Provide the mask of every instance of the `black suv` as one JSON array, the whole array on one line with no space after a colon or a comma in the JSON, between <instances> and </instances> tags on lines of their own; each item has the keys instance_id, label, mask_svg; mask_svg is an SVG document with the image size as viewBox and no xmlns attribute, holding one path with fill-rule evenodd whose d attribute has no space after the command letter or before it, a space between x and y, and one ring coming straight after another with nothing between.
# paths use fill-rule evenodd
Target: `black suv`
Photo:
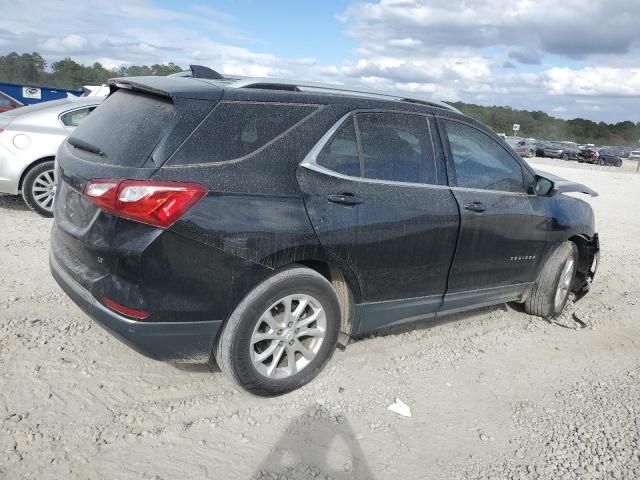
<instances>
[{"instance_id":1,"label":"black suv","mask_svg":"<svg viewBox=\"0 0 640 480\"><path fill-rule=\"evenodd\" d=\"M562 194L563 190L593 193L587 187L538 173L486 127L444 105L390 96L259 80L211 78L145 77L111 81L111 95L61 146L57 156L57 177L50 261L52 274L63 289L88 315L140 352L155 358L180 362L204 362L214 359L231 379L255 394L276 395L298 388L311 380L328 361L341 333L360 338L383 328L505 302L523 302L528 313L550 318L562 312L570 292L585 293L595 272L599 248L592 210L586 202Z\"/></svg>"}]
</instances>

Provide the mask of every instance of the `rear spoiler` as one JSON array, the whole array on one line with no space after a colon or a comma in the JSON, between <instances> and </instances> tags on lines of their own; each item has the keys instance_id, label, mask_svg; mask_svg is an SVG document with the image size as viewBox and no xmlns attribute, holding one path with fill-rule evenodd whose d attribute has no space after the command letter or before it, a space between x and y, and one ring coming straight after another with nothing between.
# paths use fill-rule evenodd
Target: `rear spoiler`
<instances>
[{"instance_id":1,"label":"rear spoiler","mask_svg":"<svg viewBox=\"0 0 640 480\"><path fill-rule=\"evenodd\" d=\"M155 76L144 76L142 77L127 77L110 79L108 83L111 94L120 89L124 89L134 91L138 91L154 95L172 98L184 98L217 101L221 98L222 94L221 88L208 82L190 78Z\"/></svg>"}]
</instances>

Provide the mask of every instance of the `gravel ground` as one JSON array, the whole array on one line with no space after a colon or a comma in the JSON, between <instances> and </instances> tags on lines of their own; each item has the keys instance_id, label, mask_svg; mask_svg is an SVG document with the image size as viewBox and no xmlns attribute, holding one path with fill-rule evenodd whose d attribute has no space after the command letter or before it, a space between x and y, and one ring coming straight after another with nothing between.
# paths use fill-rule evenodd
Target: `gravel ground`
<instances>
[{"instance_id":1,"label":"gravel ground","mask_svg":"<svg viewBox=\"0 0 640 480\"><path fill-rule=\"evenodd\" d=\"M238 390L218 372L205 367L178 367L145 359L103 331L71 304L48 274L47 239L51 222L31 214L17 198L0 197L0 410L0 479L157 479L194 478L257 479L561 479L640 478L640 353L639 349L640 221L640 177L617 169L535 158L534 166L585 183L602 194L590 201L595 209L603 248L601 267L591 292L553 323L525 315L519 306L500 306L352 343L344 352L337 352L324 372L313 383L298 391L276 399L256 398ZM405 418L386 410L397 396L411 407L412 417Z\"/></svg>"}]
</instances>

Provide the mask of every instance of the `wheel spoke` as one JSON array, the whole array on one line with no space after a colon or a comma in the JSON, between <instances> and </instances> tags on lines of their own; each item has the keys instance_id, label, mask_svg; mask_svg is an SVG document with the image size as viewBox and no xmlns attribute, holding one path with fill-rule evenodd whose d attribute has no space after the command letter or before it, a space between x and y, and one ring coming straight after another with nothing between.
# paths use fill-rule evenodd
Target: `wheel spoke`
<instances>
[{"instance_id":1,"label":"wheel spoke","mask_svg":"<svg viewBox=\"0 0 640 480\"><path fill-rule=\"evenodd\" d=\"M44 193L35 194L34 197L36 200L40 201L45 198L49 196L48 192L44 192Z\"/></svg>"},{"instance_id":2,"label":"wheel spoke","mask_svg":"<svg viewBox=\"0 0 640 480\"><path fill-rule=\"evenodd\" d=\"M313 359L315 355L315 353L304 346L301 342L297 341L296 341L293 346L293 350L299 352L309 361Z\"/></svg>"},{"instance_id":3,"label":"wheel spoke","mask_svg":"<svg viewBox=\"0 0 640 480\"><path fill-rule=\"evenodd\" d=\"M278 334L274 331L269 331L271 332L265 332L257 333L252 336L251 343L252 344L258 343L262 341L269 340L274 340L278 338Z\"/></svg>"},{"instance_id":4,"label":"wheel spoke","mask_svg":"<svg viewBox=\"0 0 640 480\"><path fill-rule=\"evenodd\" d=\"M287 324L293 320L292 315L292 300L293 300L291 296L290 296L283 298L282 303L284 307L283 323L286 327Z\"/></svg>"},{"instance_id":5,"label":"wheel spoke","mask_svg":"<svg viewBox=\"0 0 640 480\"><path fill-rule=\"evenodd\" d=\"M302 298L304 299L299 300L299 303L295 310L295 311L292 312L292 319L295 323L296 322L304 312L307 307L308 303L309 305L309 300L306 298Z\"/></svg>"},{"instance_id":6,"label":"wheel spoke","mask_svg":"<svg viewBox=\"0 0 640 480\"><path fill-rule=\"evenodd\" d=\"M271 310L267 310L262 316L260 319L260 323L263 322L267 324L270 328L272 330L277 330L279 327L271 312Z\"/></svg>"},{"instance_id":7,"label":"wheel spoke","mask_svg":"<svg viewBox=\"0 0 640 480\"><path fill-rule=\"evenodd\" d=\"M319 319L322 314L322 310L317 310L307 317L306 317L301 320L299 320L297 324L298 328L303 328L307 326L312 324L314 322Z\"/></svg>"},{"instance_id":8,"label":"wheel spoke","mask_svg":"<svg viewBox=\"0 0 640 480\"><path fill-rule=\"evenodd\" d=\"M295 350L292 348L286 345L287 362L289 370L289 375L293 375L298 372L297 371L297 366L295 354Z\"/></svg>"},{"instance_id":9,"label":"wheel spoke","mask_svg":"<svg viewBox=\"0 0 640 480\"><path fill-rule=\"evenodd\" d=\"M267 376L272 377L275 372L282 357L282 355L285 350L285 346L283 344L282 346L277 344L277 347L273 355L273 359L267 370Z\"/></svg>"},{"instance_id":10,"label":"wheel spoke","mask_svg":"<svg viewBox=\"0 0 640 480\"><path fill-rule=\"evenodd\" d=\"M312 328L308 329L306 328L300 330L297 335L298 338L305 337L324 337L325 333L324 330L322 330L318 328Z\"/></svg>"},{"instance_id":11,"label":"wheel spoke","mask_svg":"<svg viewBox=\"0 0 640 480\"><path fill-rule=\"evenodd\" d=\"M264 351L258 354L253 353L255 355L253 359L254 363L261 363L272 355L275 351L278 346L278 342L277 341L273 341Z\"/></svg>"}]
</instances>

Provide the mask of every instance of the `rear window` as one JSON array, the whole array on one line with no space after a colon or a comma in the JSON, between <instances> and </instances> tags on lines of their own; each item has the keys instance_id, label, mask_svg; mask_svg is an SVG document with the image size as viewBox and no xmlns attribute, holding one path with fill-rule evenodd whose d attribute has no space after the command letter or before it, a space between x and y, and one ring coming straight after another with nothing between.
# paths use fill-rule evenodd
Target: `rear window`
<instances>
[{"instance_id":1,"label":"rear window","mask_svg":"<svg viewBox=\"0 0 640 480\"><path fill-rule=\"evenodd\" d=\"M241 158L252 154L278 137L304 119L316 110L318 106L308 105L252 102L223 102L218 104L180 150L173 155L169 162L173 165L180 164L197 164L219 162Z\"/></svg>"},{"instance_id":2,"label":"rear window","mask_svg":"<svg viewBox=\"0 0 640 480\"><path fill-rule=\"evenodd\" d=\"M124 90L119 90L104 101L74 132L70 138L78 140L103 152L102 156L90 155L92 160L98 163L123 166L142 166L170 128L175 114L175 107L171 101L162 97L140 93L134 93Z\"/></svg>"}]
</instances>

